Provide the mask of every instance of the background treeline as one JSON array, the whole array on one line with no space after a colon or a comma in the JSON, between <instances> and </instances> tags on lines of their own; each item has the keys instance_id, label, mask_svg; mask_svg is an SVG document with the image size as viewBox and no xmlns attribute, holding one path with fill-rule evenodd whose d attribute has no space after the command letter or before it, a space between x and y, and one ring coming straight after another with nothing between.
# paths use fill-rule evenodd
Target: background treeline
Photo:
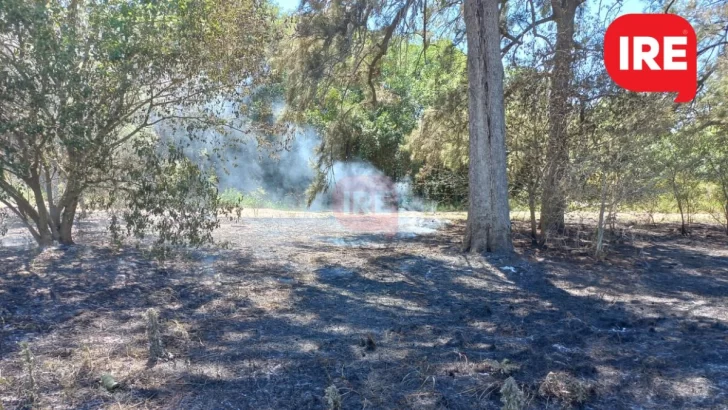
<instances>
[{"instance_id":1,"label":"background treeline","mask_svg":"<svg viewBox=\"0 0 728 410\"><path fill-rule=\"evenodd\" d=\"M255 156L241 147L253 145L286 160L277 170L271 161L260 171L306 190L309 202L328 187L336 164L366 161L396 181L410 181L416 192L448 209L471 209L469 180L508 173L511 207L529 209L533 236L542 242L563 230L567 211L584 209L598 212L597 239L619 210L673 211L681 215L683 234L688 234L692 214L705 213L728 229L728 120L726 116L728 3L716 0L677 0L644 2L647 11L677 13L691 21L699 36L699 92L694 103L675 105L670 95L626 93L609 80L602 63L603 32L622 10L622 1L591 2L582 0L507 0L476 3L498 13L498 31L501 55L505 72L503 100L468 85L468 62L465 5L460 0L306 0L293 14L281 15L271 3L254 0L100 0L44 1L0 0L0 226L9 214L19 219L39 244L73 243L73 227L82 204L111 211L113 237L151 237L161 246L209 243L221 210L231 211L240 205L266 203L265 191L224 192L230 176L247 173ZM474 123L467 104L487 99L489 106L505 104L507 158L505 167L500 154L469 169L471 145L487 135L468 141ZM294 146L313 147L314 171L296 168L306 160L282 153ZM497 221L503 230L502 249L511 247L506 211ZM496 70L485 69L489 84L501 87ZM507 211L508 204L495 198L496 208ZM301 129L307 130L308 142L300 142Z\"/></svg>"},{"instance_id":2,"label":"background treeline","mask_svg":"<svg viewBox=\"0 0 728 410\"><path fill-rule=\"evenodd\" d=\"M501 5L502 52L504 64L509 186L512 208L530 210L534 238L540 222L537 214L548 207L557 230L563 226L564 210L597 211L601 228L621 211L680 213L684 235L695 213L707 214L728 229L728 149L726 95L728 62L725 53L728 7L724 1L677 1L643 4L647 12L675 12L691 21L699 36L699 93L693 104L674 104L674 95L631 93L617 88L607 76L602 62L603 32L621 11L621 3L560 2L556 10L549 1L504 1ZM444 209L465 209L468 197L468 103L467 62L460 3L416 1L377 3L362 1L322 2L310 1L285 21L290 41L278 45L273 65L288 105L288 119L314 126L322 136L318 165L321 175L311 192L325 189L327 172L335 161L365 159L394 179L411 178L418 193L437 202Z\"/></svg>"}]
</instances>

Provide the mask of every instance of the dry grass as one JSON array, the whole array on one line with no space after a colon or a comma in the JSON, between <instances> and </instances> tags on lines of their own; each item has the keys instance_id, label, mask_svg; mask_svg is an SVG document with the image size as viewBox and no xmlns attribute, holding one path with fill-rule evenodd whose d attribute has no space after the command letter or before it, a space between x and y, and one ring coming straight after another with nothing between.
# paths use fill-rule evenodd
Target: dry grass
<instances>
[{"instance_id":1,"label":"dry grass","mask_svg":"<svg viewBox=\"0 0 728 410\"><path fill-rule=\"evenodd\" d=\"M161 336L161 332L159 320L159 314L156 309L148 309L145 314L145 318L147 322L147 335L149 347L149 357L150 361L154 361L167 358L167 353L164 348Z\"/></svg>"},{"instance_id":2,"label":"dry grass","mask_svg":"<svg viewBox=\"0 0 728 410\"><path fill-rule=\"evenodd\" d=\"M580 405L586 403L590 398L594 390L591 384L587 381L578 379L564 372L549 372L539 387L539 393L542 397L555 399L566 405Z\"/></svg>"},{"instance_id":3,"label":"dry grass","mask_svg":"<svg viewBox=\"0 0 728 410\"><path fill-rule=\"evenodd\" d=\"M520 365L513 363L508 359L504 359L499 362L495 360L490 359L486 359L476 365L476 369L482 371L488 371L497 374L508 376L520 369Z\"/></svg>"},{"instance_id":4,"label":"dry grass","mask_svg":"<svg viewBox=\"0 0 728 410\"><path fill-rule=\"evenodd\" d=\"M27 370L18 341L28 341L34 357L37 408L182 409L250 408L263 409L318 409L339 403L341 409L491 410L502 406L501 398L518 393L504 386L519 387L528 408L543 409L577 405L602 410L637 407L652 410L672 408L715 409L727 404L728 370L723 363L728 351L725 335L728 241L701 233L685 238L662 229L653 236L644 233L637 243L621 243L604 263L575 258L567 253L518 245L519 256L510 259L460 254L461 225L449 226L436 234L394 239L342 231L332 218L260 217L226 224L215 234L233 245L227 250L204 249L160 266L132 248L106 248L104 243L53 248L40 252L0 247L0 309L2 348L0 363L0 400L7 410L26 408ZM149 366L151 333L172 357ZM104 374L113 375L120 387L107 391L99 382ZM157 309L157 332L148 332L147 309Z\"/></svg>"}]
</instances>

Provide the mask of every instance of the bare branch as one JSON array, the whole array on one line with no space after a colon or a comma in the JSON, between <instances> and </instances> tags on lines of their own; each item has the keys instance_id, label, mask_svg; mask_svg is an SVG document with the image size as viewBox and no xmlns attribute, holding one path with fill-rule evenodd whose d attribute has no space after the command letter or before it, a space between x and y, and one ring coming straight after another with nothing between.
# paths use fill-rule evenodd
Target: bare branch
<instances>
[{"instance_id":1,"label":"bare branch","mask_svg":"<svg viewBox=\"0 0 728 410\"><path fill-rule=\"evenodd\" d=\"M508 53L514 46L522 43L522 38L529 32L538 26L554 20L554 16L553 14L549 16L532 22L517 36L513 36L502 29L500 34L512 41L501 49L501 54L504 55Z\"/></svg>"},{"instance_id":2,"label":"bare branch","mask_svg":"<svg viewBox=\"0 0 728 410\"><path fill-rule=\"evenodd\" d=\"M374 73L376 66L379 61L387 52L389 43L397 27L408 11L413 1L414 0L407 0L404 6L399 9L392 21L386 28L384 37L382 40L381 44L378 44L379 50L369 65L368 76L368 84L372 93L372 103L375 104L377 103L376 93L375 88L373 83Z\"/></svg>"}]
</instances>

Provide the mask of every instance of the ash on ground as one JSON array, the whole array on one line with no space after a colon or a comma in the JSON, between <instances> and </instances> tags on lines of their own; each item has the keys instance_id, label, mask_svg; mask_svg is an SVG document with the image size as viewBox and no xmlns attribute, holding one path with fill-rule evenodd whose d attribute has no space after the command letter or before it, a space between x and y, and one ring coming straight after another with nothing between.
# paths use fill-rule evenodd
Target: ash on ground
<instances>
[{"instance_id":1,"label":"ash on ground","mask_svg":"<svg viewBox=\"0 0 728 410\"><path fill-rule=\"evenodd\" d=\"M715 227L695 227L693 237L681 237L671 226L638 230L629 242L610 239L608 259L600 262L565 248L532 249L525 224L513 225L518 255L507 257L469 255L459 251L464 228L462 220L413 213L401 221L398 235L363 234L344 230L331 213L269 212L224 224L215 237L225 247L193 250L165 262L149 259L139 249L110 247L102 216L80 225L79 245L38 250L27 246L0 246L0 400L5 408L89 409L94 408L210 409L324 409L326 390L335 385L345 409L499 409L501 386L512 376L536 409L576 406L593 409L728 408L728 240ZM150 363L144 314L150 307L159 311L162 341L170 359ZM101 375L111 375L120 385L111 392L99 386ZM23 341L33 354L29 365L22 348ZM9 237L22 237L20 227L14 226ZM31 392L27 369L35 369Z\"/></svg>"}]
</instances>

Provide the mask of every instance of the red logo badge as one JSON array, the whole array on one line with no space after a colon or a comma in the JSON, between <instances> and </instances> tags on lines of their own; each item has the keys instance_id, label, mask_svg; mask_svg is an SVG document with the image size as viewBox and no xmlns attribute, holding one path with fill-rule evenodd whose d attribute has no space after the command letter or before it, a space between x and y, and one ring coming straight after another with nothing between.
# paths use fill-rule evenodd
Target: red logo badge
<instances>
[{"instance_id":1,"label":"red logo badge","mask_svg":"<svg viewBox=\"0 0 728 410\"><path fill-rule=\"evenodd\" d=\"M645 92L679 92L674 102L688 102L694 99L697 89L697 41L695 31L688 21L674 14L628 14L620 17L610 24L605 34L604 45L604 59L607 71L616 84L630 91Z\"/></svg>"}]
</instances>

